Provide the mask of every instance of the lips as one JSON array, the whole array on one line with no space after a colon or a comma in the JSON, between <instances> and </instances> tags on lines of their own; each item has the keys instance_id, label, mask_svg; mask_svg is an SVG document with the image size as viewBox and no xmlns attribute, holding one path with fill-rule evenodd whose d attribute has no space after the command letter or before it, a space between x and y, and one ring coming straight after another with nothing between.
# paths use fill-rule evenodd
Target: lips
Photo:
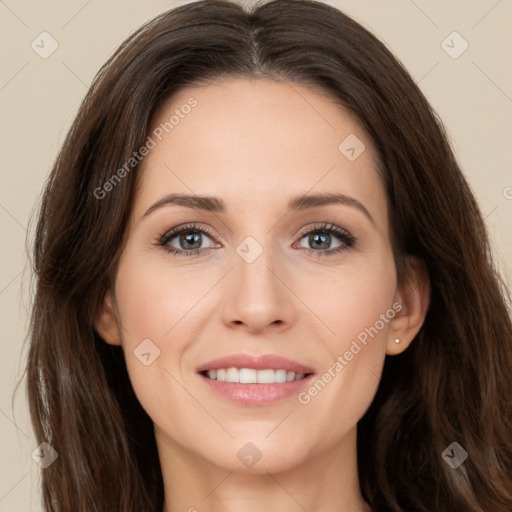
<instances>
[{"instance_id":1,"label":"lips","mask_svg":"<svg viewBox=\"0 0 512 512\"><path fill-rule=\"evenodd\" d=\"M293 372L296 374L309 374L314 373L313 369L293 360L273 354L268 354L257 356L246 354L236 354L209 361L201 365L196 369L199 374L210 370L215 370L231 368L236 368L240 369L245 368L257 370L286 370L286 372Z\"/></svg>"},{"instance_id":2,"label":"lips","mask_svg":"<svg viewBox=\"0 0 512 512\"><path fill-rule=\"evenodd\" d=\"M197 368L197 372L203 384L215 394L237 405L259 407L286 399L292 399L305 387L311 384L314 374L313 369L296 361L272 354L256 356L245 354L235 354L204 363ZM217 377L221 374L221 380Z\"/></svg>"}]
</instances>

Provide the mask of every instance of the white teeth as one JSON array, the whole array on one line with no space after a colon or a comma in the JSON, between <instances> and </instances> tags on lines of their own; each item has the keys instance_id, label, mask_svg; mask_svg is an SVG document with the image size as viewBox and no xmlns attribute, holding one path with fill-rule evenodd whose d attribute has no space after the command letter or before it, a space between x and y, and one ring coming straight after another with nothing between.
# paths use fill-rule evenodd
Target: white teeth
<instances>
[{"instance_id":1,"label":"white teeth","mask_svg":"<svg viewBox=\"0 0 512 512\"><path fill-rule=\"evenodd\" d=\"M239 382L239 373L237 369L238 368L228 368L226 371L226 381L229 382Z\"/></svg>"},{"instance_id":2,"label":"white teeth","mask_svg":"<svg viewBox=\"0 0 512 512\"><path fill-rule=\"evenodd\" d=\"M275 371L275 380L276 382L281 383L286 382L286 370L280 369L276 370Z\"/></svg>"},{"instance_id":3,"label":"white teeth","mask_svg":"<svg viewBox=\"0 0 512 512\"><path fill-rule=\"evenodd\" d=\"M275 383L276 382L275 375L275 371L272 369L265 369L263 370L258 370L257 373L257 377L258 383L267 384Z\"/></svg>"},{"instance_id":4,"label":"white teeth","mask_svg":"<svg viewBox=\"0 0 512 512\"><path fill-rule=\"evenodd\" d=\"M269 384L290 382L296 380L300 380L304 378L306 374L296 374L292 371L287 371L284 369L267 369L259 370L248 368L239 368L231 367L226 369L208 370L207 375L210 379L227 382L246 383L254 383Z\"/></svg>"},{"instance_id":5,"label":"white teeth","mask_svg":"<svg viewBox=\"0 0 512 512\"><path fill-rule=\"evenodd\" d=\"M258 382L257 377L257 370L253 369L243 368L238 371L239 373L239 382L242 383L256 383Z\"/></svg>"}]
</instances>

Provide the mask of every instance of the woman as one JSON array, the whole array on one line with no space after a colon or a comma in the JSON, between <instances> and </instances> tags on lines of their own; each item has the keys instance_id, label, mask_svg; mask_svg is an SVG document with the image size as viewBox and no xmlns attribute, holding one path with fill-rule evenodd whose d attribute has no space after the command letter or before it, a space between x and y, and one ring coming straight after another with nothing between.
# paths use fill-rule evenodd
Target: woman
<instances>
[{"instance_id":1,"label":"woman","mask_svg":"<svg viewBox=\"0 0 512 512\"><path fill-rule=\"evenodd\" d=\"M312 510L316 511L508 511L512 510L511 323L506 306L506 292L492 263L483 218L449 146L444 129L413 80L379 40L344 14L322 3L303 0L274 0L247 10L233 2L194 2L164 13L135 32L100 70L64 143L46 187L35 240L34 264L37 281L27 367L29 402L37 439L50 445L59 457L42 472L45 511Z\"/></svg>"}]
</instances>

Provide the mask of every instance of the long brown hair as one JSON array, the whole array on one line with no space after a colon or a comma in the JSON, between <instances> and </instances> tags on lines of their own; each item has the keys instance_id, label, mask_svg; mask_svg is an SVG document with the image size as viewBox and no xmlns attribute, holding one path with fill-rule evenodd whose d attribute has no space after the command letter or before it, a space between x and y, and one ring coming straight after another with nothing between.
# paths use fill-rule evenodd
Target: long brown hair
<instances>
[{"instance_id":1,"label":"long brown hair","mask_svg":"<svg viewBox=\"0 0 512 512\"><path fill-rule=\"evenodd\" d=\"M355 116L370 136L377 151L387 191L396 264L401 275L405 255L417 255L424 261L431 281L431 300L425 323L410 347L402 355L386 358L382 380L370 408L358 424L358 468L362 496L376 511L421 511L510 512L512 508L512 326L506 305L507 293L495 269L482 216L449 145L442 123L405 69L376 37L338 10L323 3L306 0L277 0L245 8L233 2L212 0L190 3L163 13L130 36L99 71L76 116L46 184L35 235L33 261L36 283L30 330L30 345L26 370L31 417L38 442L46 441L58 452L58 459L41 473L45 512L162 511L163 485L152 422L139 403L130 384L121 348L106 344L92 327L103 296L113 285L138 176L136 165L100 199L97 193L145 142L153 115L160 104L182 88L224 77L263 78L301 83L322 90ZM457 469L452 469L440 455L453 442L459 443L470 455Z\"/></svg>"}]
</instances>

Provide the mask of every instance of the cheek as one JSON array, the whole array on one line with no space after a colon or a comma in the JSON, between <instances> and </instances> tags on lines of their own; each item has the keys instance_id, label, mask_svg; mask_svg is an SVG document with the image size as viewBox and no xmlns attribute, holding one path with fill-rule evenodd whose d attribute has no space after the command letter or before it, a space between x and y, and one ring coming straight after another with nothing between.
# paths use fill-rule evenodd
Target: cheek
<instances>
[{"instance_id":1,"label":"cheek","mask_svg":"<svg viewBox=\"0 0 512 512\"><path fill-rule=\"evenodd\" d=\"M324 321L332 336L326 338L332 351L338 352L348 348L352 339L356 338L378 322L377 328L385 334L389 323L380 321L382 315L386 315L386 311L390 310L396 290L396 276L392 254L386 254L378 259L376 258L352 267L347 267L320 278L316 277L314 284L310 281L308 285L308 303L315 314ZM392 318L393 310L387 316Z\"/></svg>"},{"instance_id":2,"label":"cheek","mask_svg":"<svg viewBox=\"0 0 512 512\"><path fill-rule=\"evenodd\" d=\"M138 254L134 251L121 261L118 271L116 285L116 293L125 329L123 340L129 346L140 342L143 338L148 338L163 341L172 335L172 330L201 297L201 284L196 281L192 275L185 275L170 269L166 269L165 265L148 264L150 257L145 253Z\"/></svg>"},{"instance_id":3,"label":"cheek","mask_svg":"<svg viewBox=\"0 0 512 512\"><path fill-rule=\"evenodd\" d=\"M183 297L175 275L164 272L162 268L147 264L147 254L127 251L119 265L116 282L116 299L121 316L122 342L125 359L131 383L140 402L149 414L159 406L159 394L155 391L169 387L172 377L168 372L175 373L169 358L168 341L173 340L172 353L173 359L179 358L182 351L179 338L173 337L173 330L185 313L191 296Z\"/></svg>"},{"instance_id":4,"label":"cheek","mask_svg":"<svg viewBox=\"0 0 512 512\"><path fill-rule=\"evenodd\" d=\"M312 431L318 429L316 436L325 437L326 442L334 442L341 436L363 416L370 404L377 390L386 351L386 343L389 324L396 314L392 307L396 284L396 276L391 257L382 259L381 263L376 262L367 268L349 269L339 274L339 279L327 281L313 293L309 295L311 308L327 325L332 334L324 337L325 364L321 372L312 384L299 398L299 402L311 417L330 418L325 422L318 422L311 426ZM325 428L326 424L332 426L337 428Z\"/></svg>"}]
</instances>

